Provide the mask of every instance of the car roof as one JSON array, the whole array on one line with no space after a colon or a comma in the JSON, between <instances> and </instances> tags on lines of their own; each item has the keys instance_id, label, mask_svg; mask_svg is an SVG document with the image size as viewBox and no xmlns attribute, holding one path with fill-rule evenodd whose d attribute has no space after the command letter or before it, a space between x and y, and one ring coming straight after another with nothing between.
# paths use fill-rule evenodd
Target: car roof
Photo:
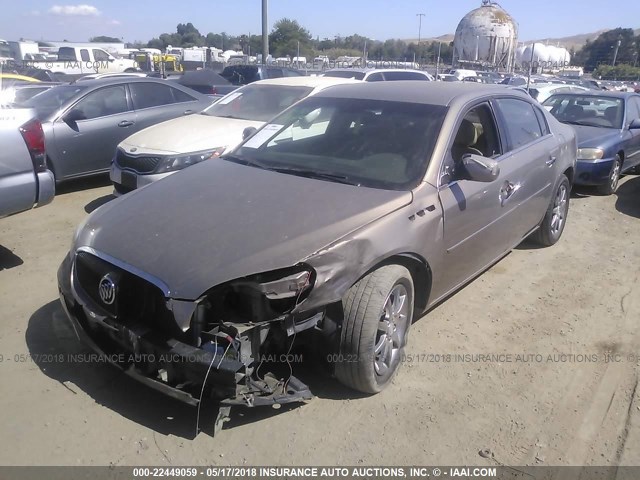
<instances>
[{"instance_id":1,"label":"car roof","mask_svg":"<svg viewBox=\"0 0 640 480\"><path fill-rule=\"evenodd\" d=\"M631 97L640 97L640 95L634 92L604 91L587 89L586 91L580 92L562 93L557 95L574 96L578 96L582 97L586 96L603 97L607 97L625 99Z\"/></svg>"},{"instance_id":2,"label":"car roof","mask_svg":"<svg viewBox=\"0 0 640 480\"><path fill-rule=\"evenodd\" d=\"M588 91L589 89L581 85L561 83L535 83L530 87L540 90L544 90L564 88L573 88L584 89L584 91Z\"/></svg>"},{"instance_id":3,"label":"car roof","mask_svg":"<svg viewBox=\"0 0 640 480\"><path fill-rule=\"evenodd\" d=\"M82 81L77 83L87 87L97 87L105 85L109 85L125 83L151 82L156 83L162 83L166 84L168 82L164 79L153 77L149 77L123 76L121 77L117 77L99 78ZM169 85L175 86L174 82Z\"/></svg>"},{"instance_id":4,"label":"car roof","mask_svg":"<svg viewBox=\"0 0 640 480\"><path fill-rule=\"evenodd\" d=\"M415 72L426 74L429 73L419 70L415 69L395 68L336 68L328 70L322 73L327 73L339 71L340 72L355 72L362 73L385 72L402 72L406 71Z\"/></svg>"},{"instance_id":5,"label":"car roof","mask_svg":"<svg viewBox=\"0 0 640 480\"><path fill-rule=\"evenodd\" d=\"M351 85L339 85L316 95L323 97L333 97L407 102L446 106L450 105L453 100L460 97L466 97L470 100L475 98L493 94L497 95L514 96L530 100L526 93L507 88L503 85L482 84L469 82L420 82L403 80L390 82L357 82Z\"/></svg>"},{"instance_id":6,"label":"car roof","mask_svg":"<svg viewBox=\"0 0 640 480\"><path fill-rule=\"evenodd\" d=\"M248 85L271 85L294 86L302 86L314 88L351 83L361 83L352 79L334 77L306 76L297 76L295 77L286 77L262 80L254 82Z\"/></svg>"}]
</instances>

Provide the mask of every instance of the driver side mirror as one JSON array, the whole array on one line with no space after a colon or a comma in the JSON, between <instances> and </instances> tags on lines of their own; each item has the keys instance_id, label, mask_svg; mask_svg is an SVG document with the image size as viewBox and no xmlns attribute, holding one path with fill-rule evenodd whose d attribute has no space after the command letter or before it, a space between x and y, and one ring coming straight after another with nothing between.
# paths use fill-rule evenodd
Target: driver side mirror
<instances>
[{"instance_id":1,"label":"driver side mirror","mask_svg":"<svg viewBox=\"0 0 640 480\"><path fill-rule=\"evenodd\" d=\"M636 118L631 122L629 126L629 130L633 130L640 129L640 118Z\"/></svg>"},{"instance_id":2,"label":"driver side mirror","mask_svg":"<svg viewBox=\"0 0 640 480\"><path fill-rule=\"evenodd\" d=\"M500 171L499 163L493 159L474 154L467 154L463 156L462 161L463 166L468 179L473 181L489 183L498 178Z\"/></svg>"}]
</instances>

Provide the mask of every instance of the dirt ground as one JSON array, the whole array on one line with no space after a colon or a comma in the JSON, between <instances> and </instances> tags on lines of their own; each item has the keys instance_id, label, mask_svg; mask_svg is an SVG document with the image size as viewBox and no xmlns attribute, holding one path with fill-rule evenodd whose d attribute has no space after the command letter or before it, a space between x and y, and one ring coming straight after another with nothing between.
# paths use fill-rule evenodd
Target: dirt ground
<instances>
[{"instance_id":1,"label":"dirt ground","mask_svg":"<svg viewBox=\"0 0 640 480\"><path fill-rule=\"evenodd\" d=\"M237 410L219 437L196 432L196 410L148 389L103 364L54 362L55 356L86 352L68 325L57 298L56 271L71 242L75 227L91 210L110 199L110 188L103 179L66 186L50 206L0 220L0 368L3 387L0 397L0 465L216 465L439 465L640 465L640 324L640 175L625 177L616 196L603 197L585 189L572 196L568 225L558 246L542 250L525 244L413 325L406 360L393 385L381 394L369 397L349 393L326 374L310 369L298 375L318 397L299 408ZM202 412L204 424L212 424L211 412ZM482 449L489 449L489 459L479 455Z\"/></svg>"}]
</instances>

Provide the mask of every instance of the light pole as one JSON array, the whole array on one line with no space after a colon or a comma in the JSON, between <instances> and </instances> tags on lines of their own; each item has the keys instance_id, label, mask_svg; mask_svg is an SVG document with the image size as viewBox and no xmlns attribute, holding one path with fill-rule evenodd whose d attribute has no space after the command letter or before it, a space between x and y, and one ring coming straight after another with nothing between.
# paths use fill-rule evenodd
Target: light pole
<instances>
[{"instance_id":1,"label":"light pole","mask_svg":"<svg viewBox=\"0 0 640 480\"><path fill-rule=\"evenodd\" d=\"M262 64L265 65L267 64L267 58L269 54L268 26L268 0L262 0Z\"/></svg>"},{"instance_id":2,"label":"light pole","mask_svg":"<svg viewBox=\"0 0 640 480\"><path fill-rule=\"evenodd\" d=\"M420 46L421 40L421 29L422 17L423 17L427 14L421 13L419 13L415 15L418 17L419 17L419 21L418 40L418 46Z\"/></svg>"},{"instance_id":3,"label":"light pole","mask_svg":"<svg viewBox=\"0 0 640 480\"><path fill-rule=\"evenodd\" d=\"M621 45L621 39L618 39L616 43L613 60L612 66L615 67L616 62L619 49L619 48Z\"/></svg>"},{"instance_id":4,"label":"light pole","mask_svg":"<svg viewBox=\"0 0 640 480\"><path fill-rule=\"evenodd\" d=\"M417 13L416 15L419 19L418 39L418 50L420 49L421 39L421 31L422 17L426 16L425 15L424 13ZM415 52L414 54L414 64L415 62Z\"/></svg>"}]
</instances>

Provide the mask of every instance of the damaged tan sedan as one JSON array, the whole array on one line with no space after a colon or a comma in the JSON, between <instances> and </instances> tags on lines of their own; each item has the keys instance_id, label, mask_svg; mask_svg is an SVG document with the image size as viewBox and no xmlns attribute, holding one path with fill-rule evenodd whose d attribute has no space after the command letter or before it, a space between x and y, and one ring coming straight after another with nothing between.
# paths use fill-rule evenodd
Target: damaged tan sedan
<instances>
[{"instance_id":1,"label":"damaged tan sedan","mask_svg":"<svg viewBox=\"0 0 640 480\"><path fill-rule=\"evenodd\" d=\"M58 273L61 300L79 336L101 354L130 353L116 364L130 375L152 387L194 405L207 398L220 403L216 429L228 417L230 407L282 404L312 398L308 387L277 361L302 345L312 345L344 385L369 394L383 390L397 371L413 320L487 268L530 235L543 246L557 243L565 227L576 160L576 141L573 131L556 120L524 94L499 87L452 83L385 82L332 87L289 108L258 131L246 130L244 143L224 158L207 161L100 207L79 228Z\"/></svg>"}]
</instances>

